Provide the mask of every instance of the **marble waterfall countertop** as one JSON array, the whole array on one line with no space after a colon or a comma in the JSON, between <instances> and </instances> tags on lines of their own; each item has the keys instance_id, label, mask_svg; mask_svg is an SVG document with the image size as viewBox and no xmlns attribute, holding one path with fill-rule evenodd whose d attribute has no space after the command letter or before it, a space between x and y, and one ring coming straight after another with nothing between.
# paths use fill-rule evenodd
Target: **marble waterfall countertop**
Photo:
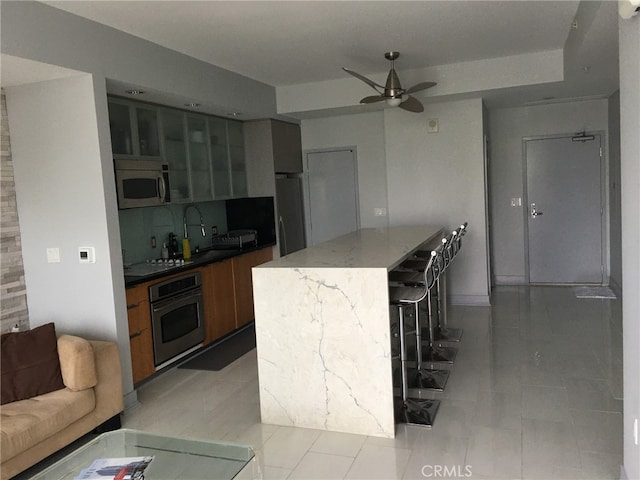
<instances>
[{"instance_id":1,"label":"marble waterfall countertop","mask_svg":"<svg viewBox=\"0 0 640 480\"><path fill-rule=\"evenodd\" d=\"M424 244L437 244L444 231L441 227L396 227L377 229L363 229L253 268L253 281L261 418L266 423L385 437L395 437L395 423L391 357L390 310L388 292L388 272Z\"/></svg>"},{"instance_id":2,"label":"marble waterfall countertop","mask_svg":"<svg viewBox=\"0 0 640 480\"><path fill-rule=\"evenodd\" d=\"M423 244L428 243L442 236L443 228L434 226L407 226L403 227L371 228L361 229L326 242L293 253L262 265L256 268L318 268L327 267L350 268L383 268L391 270L404 260L408 255Z\"/></svg>"}]
</instances>

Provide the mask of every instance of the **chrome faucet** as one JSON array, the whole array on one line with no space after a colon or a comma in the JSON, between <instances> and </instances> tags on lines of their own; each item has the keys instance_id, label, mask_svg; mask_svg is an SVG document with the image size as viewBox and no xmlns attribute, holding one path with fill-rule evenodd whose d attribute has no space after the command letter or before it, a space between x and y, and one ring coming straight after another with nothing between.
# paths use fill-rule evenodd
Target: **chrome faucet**
<instances>
[{"instance_id":1,"label":"chrome faucet","mask_svg":"<svg viewBox=\"0 0 640 480\"><path fill-rule=\"evenodd\" d=\"M185 207L183 215L184 233L184 238L188 238L188 226L193 226L198 224L187 224L187 213L189 208L193 208L198 212L200 221L199 225L201 230L202 237L206 237L206 232L202 214L198 207L194 204L190 204Z\"/></svg>"}]
</instances>

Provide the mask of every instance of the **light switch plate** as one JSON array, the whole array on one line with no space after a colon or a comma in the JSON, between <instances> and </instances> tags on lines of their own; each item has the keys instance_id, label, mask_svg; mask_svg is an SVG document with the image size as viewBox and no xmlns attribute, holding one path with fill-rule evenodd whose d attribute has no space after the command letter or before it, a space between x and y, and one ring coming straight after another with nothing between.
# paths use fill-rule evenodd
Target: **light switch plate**
<instances>
[{"instance_id":1,"label":"light switch plate","mask_svg":"<svg viewBox=\"0 0 640 480\"><path fill-rule=\"evenodd\" d=\"M59 248L51 247L53 248L46 248L47 262L50 263L60 263L60 257Z\"/></svg>"}]
</instances>

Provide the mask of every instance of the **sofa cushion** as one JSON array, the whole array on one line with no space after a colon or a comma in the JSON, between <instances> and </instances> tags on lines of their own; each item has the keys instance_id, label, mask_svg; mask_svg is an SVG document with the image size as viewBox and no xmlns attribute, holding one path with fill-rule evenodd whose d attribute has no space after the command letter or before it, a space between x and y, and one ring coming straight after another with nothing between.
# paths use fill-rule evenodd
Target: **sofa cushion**
<instances>
[{"instance_id":1,"label":"sofa cushion","mask_svg":"<svg viewBox=\"0 0 640 480\"><path fill-rule=\"evenodd\" d=\"M96 405L95 390L91 389L74 392L65 388L50 393L3 405L1 409L0 428L0 447L1 459L3 463L7 460L54 435L69 425L93 411Z\"/></svg>"},{"instance_id":2,"label":"sofa cushion","mask_svg":"<svg viewBox=\"0 0 640 480\"><path fill-rule=\"evenodd\" d=\"M62 376L65 386L73 391L78 391L94 387L97 383L97 379L93 347L90 342L83 338L70 335L61 335L58 339L58 351Z\"/></svg>"},{"instance_id":3,"label":"sofa cushion","mask_svg":"<svg viewBox=\"0 0 640 480\"><path fill-rule=\"evenodd\" d=\"M48 323L28 331L2 334L0 341L1 398L0 405L33 397L64 388L57 347L57 340L54 323Z\"/></svg>"}]
</instances>

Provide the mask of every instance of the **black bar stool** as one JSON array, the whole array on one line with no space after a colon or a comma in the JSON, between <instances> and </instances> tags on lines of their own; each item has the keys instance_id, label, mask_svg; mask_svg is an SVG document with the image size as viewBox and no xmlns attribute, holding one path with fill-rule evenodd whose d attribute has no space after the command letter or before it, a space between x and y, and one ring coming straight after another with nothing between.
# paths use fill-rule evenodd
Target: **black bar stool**
<instances>
[{"instance_id":1,"label":"black bar stool","mask_svg":"<svg viewBox=\"0 0 640 480\"><path fill-rule=\"evenodd\" d=\"M422 284L395 286L389 286L389 293L390 303L398 308L398 317L400 348L401 387L402 407L400 414L400 421L409 424L431 427L440 404L440 400L409 398L409 375L407 363L407 347L406 342L408 333L405 317L405 308L414 307L416 326L415 332L417 345L418 365L422 366L419 335L420 329L418 304L422 301L430 297L430 289L435 285L436 277L434 265L438 259L442 257L442 248L438 247L424 264L422 272ZM430 382L435 380L433 372L428 370L417 368L411 374L413 380L419 383L422 379L426 379Z\"/></svg>"},{"instance_id":2,"label":"black bar stool","mask_svg":"<svg viewBox=\"0 0 640 480\"><path fill-rule=\"evenodd\" d=\"M435 280L435 288L431 288L426 303L426 313L429 319L429 327L428 342L421 344L425 348L422 353L422 359L427 362L434 363L444 363L453 364L457 353L457 348L436 344L437 338L439 307L438 309L439 300L437 287L440 275L443 274L445 267L445 247L447 243L447 238L442 238L442 244L436 249L442 252L433 263L434 276ZM423 269L427 257L431 255L431 250L420 250L414 253L414 257L401 263L399 268L411 272L415 275L398 273L390 275L390 279L397 281L406 282L416 278L415 273Z\"/></svg>"},{"instance_id":3,"label":"black bar stool","mask_svg":"<svg viewBox=\"0 0 640 480\"><path fill-rule=\"evenodd\" d=\"M405 290L392 287L390 291L392 298L392 304L394 299L393 295L400 295L407 292L406 288L411 288L413 292L427 289L426 295L428 326L428 345L433 345L436 327L434 317L428 314L430 309L429 305L432 301L432 293L437 282L437 267L444 250L430 252L429 257L426 261L419 263L420 271L396 270L389 273L390 282L400 284ZM422 326L420 319L420 301L414 303L415 332L407 332L405 327L405 335L414 334L416 342L415 359L406 360L411 363L415 362L415 369L409 370L408 385L410 389L423 389L443 391L445 387L450 374L449 370L444 369L426 368L424 364L423 355L428 354L427 350L423 351Z\"/></svg>"},{"instance_id":4,"label":"black bar stool","mask_svg":"<svg viewBox=\"0 0 640 480\"><path fill-rule=\"evenodd\" d=\"M466 233L468 222L465 222L442 240L445 245L444 266L444 272L438 277L437 286L437 303L438 309L437 314L438 322L435 337L437 342L459 342L462 336L463 330L459 328L453 328L448 326L446 280L446 271L453 260L461 248L461 238ZM429 250L419 250L414 253L414 257L424 260L429 257Z\"/></svg>"}]
</instances>

